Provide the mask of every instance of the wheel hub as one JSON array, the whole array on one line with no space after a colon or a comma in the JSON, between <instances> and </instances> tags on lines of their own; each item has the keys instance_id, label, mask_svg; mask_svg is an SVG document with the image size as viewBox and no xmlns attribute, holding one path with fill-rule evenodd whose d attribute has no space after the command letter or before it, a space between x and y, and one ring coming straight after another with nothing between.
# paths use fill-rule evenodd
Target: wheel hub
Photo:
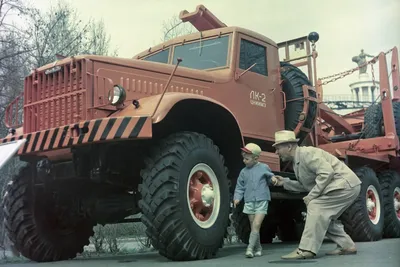
<instances>
[{"instance_id":1,"label":"wheel hub","mask_svg":"<svg viewBox=\"0 0 400 267\"><path fill-rule=\"evenodd\" d=\"M215 197L213 188L208 184L207 184L202 187L201 199L202 197L202 202L205 207L209 207L213 204L214 198Z\"/></svg>"},{"instance_id":2,"label":"wheel hub","mask_svg":"<svg viewBox=\"0 0 400 267\"><path fill-rule=\"evenodd\" d=\"M400 188L398 187L396 187L394 191L394 209L396 213L398 219L400 220Z\"/></svg>"},{"instance_id":3,"label":"wheel hub","mask_svg":"<svg viewBox=\"0 0 400 267\"><path fill-rule=\"evenodd\" d=\"M371 201L371 198L368 198L367 202L367 206L368 210L370 213L374 212L375 207L375 203L372 199Z\"/></svg>"},{"instance_id":4,"label":"wheel hub","mask_svg":"<svg viewBox=\"0 0 400 267\"><path fill-rule=\"evenodd\" d=\"M192 217L199 226L203 228L209 228L214 224L218 216L220 206L219 185L217 177L211 168L207 165L203 163L199 163L193 168L189 176L187 192L188 203Z\"/></svg>"},{"instance_id":5,"label":"wheel hub","mask_svg":"<svg viewBox=\"0 0 400 267\"><path fill-rule=\"evenodd\" d=\"M366 205L368 213L370 219L373 224L377 224L379 222L380 218L380 206L379 195L376 189L373 185L370 185L367 190L366 195Z\"/></svg>"}]
</instances>

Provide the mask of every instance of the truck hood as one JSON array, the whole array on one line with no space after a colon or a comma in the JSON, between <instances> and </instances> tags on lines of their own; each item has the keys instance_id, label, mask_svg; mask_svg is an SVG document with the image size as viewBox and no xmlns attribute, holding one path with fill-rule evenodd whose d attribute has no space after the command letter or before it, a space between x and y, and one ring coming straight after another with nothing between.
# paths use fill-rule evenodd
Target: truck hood
<instances>
[{"instance_id":1,"label":"truck hood","mask_svg":"<svg viewBox=\"0 0 400 267\"><path fill-rule=\"evenodd\" d=\"M86 59L93 61L101 62L116 65L131 67L131 68L145 70L170 75L174 69L175 65L161 63L141 60L126 58L121 58L105 56L89 55L79 55L72 58L76 61ZM228 68L217 70L210 71L193 69L179 66L176 71L174 76L181 77L198 80L206 82L219 83L224 83L230 81L233 77L232 71ZM43 71L54 67L59 65L63 65L71 61L72 57L68 57L57 61L43 66L37 69L38 72Z\"/></svg>"}]
</instances>

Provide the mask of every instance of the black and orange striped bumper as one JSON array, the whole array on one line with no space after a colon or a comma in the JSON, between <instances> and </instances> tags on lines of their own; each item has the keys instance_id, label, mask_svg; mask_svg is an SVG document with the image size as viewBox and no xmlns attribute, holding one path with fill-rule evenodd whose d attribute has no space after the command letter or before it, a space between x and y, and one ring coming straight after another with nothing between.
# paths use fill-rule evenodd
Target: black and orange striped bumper
<instances>
[{"instance_id":1,"label":"black and orange striped bumper","mask_svg":"<svg viewBox=\"0 0 400 267\"><path fill-rule=\"evenodd\" d=\"M92 143L108 141L114 141L132 139L147 139L152 137L152 122L151 117L115 117L113 118L107 118L97 119L59 127L37 132L0 139L0 143L5 143L17 140L26 139L25 144L21 146L17 154L21 155L58 149L67 148L88 143Z\"/></svg>"}]
</instances>

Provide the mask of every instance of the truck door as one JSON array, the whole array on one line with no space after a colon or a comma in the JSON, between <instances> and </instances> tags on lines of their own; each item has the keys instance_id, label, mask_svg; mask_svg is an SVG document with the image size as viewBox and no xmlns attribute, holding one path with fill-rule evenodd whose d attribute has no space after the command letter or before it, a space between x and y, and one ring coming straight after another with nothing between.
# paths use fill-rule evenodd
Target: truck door
<instances>
[{"instance_id":1,"label":"truck door","mask_svg":"<svg viewBox=\"0 0 400 267\"><path fill-rule=\"evenodd\" d=\"M243 106L239 115L242 129L246 136L267 139L273 141L275 131L280 130L284 128L283 112L282 111L283 104L282 99L283 99L279 85L279 58L277 48L261 41L243 34L239 34L237 41L238 52L236 62L236 77L255 63L257 64L236 80L237 90L237 94L241 96Z\"/></svg>"}]
</instances>

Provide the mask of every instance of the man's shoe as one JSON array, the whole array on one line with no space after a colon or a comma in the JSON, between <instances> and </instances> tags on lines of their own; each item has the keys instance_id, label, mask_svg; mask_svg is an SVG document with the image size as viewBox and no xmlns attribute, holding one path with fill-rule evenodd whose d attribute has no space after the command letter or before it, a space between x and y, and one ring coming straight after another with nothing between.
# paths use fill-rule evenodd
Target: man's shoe
<instances>
[{"instance_id":1,"label":"man's shoe","mask_svg":"<svg viewBox=\"0 0 400 267\"><path fill-rule=\"evenodd\" d=\"M245 255L247 258L253 258L254 256L252 249L247 249Z\"/></svg>"},{"instance_id":2,"label":"man's shoe","mask_svg":"<svg viewBox=\"0 0 400 267\"><path fill-rule=\"evenodd\" d=\"M314 258L315 256L315 254L309 251L303 251L299 249L297 249L291 253L288 254L281 257L281 258L286 260L303 259L307 259Z\"/></svg>"},{"instance_id":3,"label":"man's shoe","mask_svg":"<svg viewBox=\"0 0 400 267\"><path fill-rule=\"evenodd\" d=\"M352 255L357 254L357 249L355 247L346 249L338 247L334 250L326 253L326 255L332 256L337 255Z\"/></svg>"}]
</instances>

